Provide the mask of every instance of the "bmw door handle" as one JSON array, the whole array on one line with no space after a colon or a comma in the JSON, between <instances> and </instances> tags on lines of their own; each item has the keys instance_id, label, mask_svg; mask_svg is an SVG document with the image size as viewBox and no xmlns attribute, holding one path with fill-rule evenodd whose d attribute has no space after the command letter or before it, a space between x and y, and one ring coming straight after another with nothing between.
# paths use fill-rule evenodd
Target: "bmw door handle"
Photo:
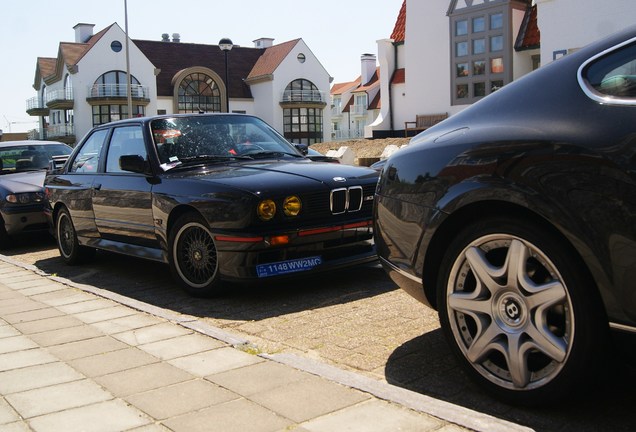
<instances>
[{"instance_id":1,"label":"bmw door handle","mask_svg":"<svg viewBox=\"0 0 636 432\"><path fill-rule=\"evenodd\" d=\"M100 190L102 185L100 184L93 184L92 189L96 191Z\"/></svg>"}]
</instances>

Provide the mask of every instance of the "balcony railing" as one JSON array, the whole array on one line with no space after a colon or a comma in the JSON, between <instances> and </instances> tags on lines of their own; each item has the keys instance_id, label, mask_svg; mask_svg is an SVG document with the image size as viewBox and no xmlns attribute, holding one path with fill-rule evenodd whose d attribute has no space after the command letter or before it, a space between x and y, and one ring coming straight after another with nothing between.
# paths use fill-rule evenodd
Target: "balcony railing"
<instances>
[{"instance_id":1,"label":"balcony railing","mask_svg":"<svg viewBox=\"0 0 636 432\"><path fill-rule=\"evenodd\" d=\"M53 101L73 101L73 92L72 88L65 88L67 89L48 90L46 96L46 103L48 104Z\"/></svg>"},{"instance_id":2,"label":"balcony railing","mask_svg":"<svg viewBox=\"0 0 636 432\"><path fill-rule=\"evenodd\" d=\"M344 140L351 139L360 138L364 137L364 130L335 130L337 131L332 131L332 139L335 140Z\"/></svg>"},{"instance_id":3,"label":"balcony railing","mask_svg":"<svg viewBox=\"0 0 636 432\"><path fill-rule=\"evenodd\" d=\"M331 108L331 114L332 118L335 117L339 117L342 115L342 111L340 107L339 106L335 106Z\"/></svg>"},{"instance_id":4,"label":"balcony railing","mask_svg":"<svg viewBox=\"0 0 636 432\"><path fill-rule=\"evenodd\" d=\"M72 124L59 124L55 125L49 125L46 130L46 134L47 138L57 138L71 136L75 136L74 125Z\"/></svg>"},{"instance_id":5,"label":"balcony railing","mask_svg":"<svg viewBox=\"0 0 636 432\"><path fill-rule=\"evenodd\" d=\"M127 98L127 84L95 84L88 87L88 94L87 98ZM137 99L149 99L149 91L148 87L143 86L136 84L131 84L131 97Z\"/></svg>"},{"instance_id":6,"label":"balcony railing","mask_svg":"<svg viewBox=\"0 0 636 432\"><path fill-rule=\"evenodd\" d=\"M282 96L282 102L310 102L325 103L324 92L316 90L285 90Z\"/></svg>"},{"instance_id":7,"label":"balcony railing","mask_svg":"<svg viewBox=\"0 0 636 432\"><path fill-rule=\"evenodd\" d=\"M44 103L41 98L36 96L26 100L26 111L29 115L34 116L43 116L49 114L49 109Z\"/></svg>"},{"instance_id":8,"label":"balcony railing","mask_svg":"<svg viewBox=\"0 0 636 432\"><path fill-rule=\"evenodd\" d=\"M365 116L367 113L367 107L364 105L357 105L355 104L351 106L350 111L352 115L359 116Z\"/></svg>"}]
</instances>

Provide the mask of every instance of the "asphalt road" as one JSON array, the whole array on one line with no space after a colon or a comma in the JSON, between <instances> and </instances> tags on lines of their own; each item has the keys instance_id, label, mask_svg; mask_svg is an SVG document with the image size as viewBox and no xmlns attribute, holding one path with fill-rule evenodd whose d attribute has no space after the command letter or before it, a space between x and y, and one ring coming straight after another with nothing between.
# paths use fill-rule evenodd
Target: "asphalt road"
<instances>
[{"instance_id":1,"label":"asphalt road","mask_svg":"<svg viewBox=\"0 0 636 432\"><path fill-rule=\"evenodd\" d=\"M22 239L21 245L1 253L34 266L48 273L115 292L156 306L193 316L250 340L259 351L270 353L291 352L364 374L389 383L542 431L634 431L631 409L636 401L633 390L636 386L636 343L632 337L622 342L622 349L608 354L609 364L603 377L583 376L583 380L603 382L600 387L551 407L535 408L514 407L490 398L468 380L452 356L440 330L436 313L417 303L391 282L379 266L366 266L312 278L234 287L228 293L213 299L196 299L184 294L172 280L167 266L160 264L99 251L93 263L72 267L63 263L52 239L45 236Z\"/></svg>"}]
</instances>

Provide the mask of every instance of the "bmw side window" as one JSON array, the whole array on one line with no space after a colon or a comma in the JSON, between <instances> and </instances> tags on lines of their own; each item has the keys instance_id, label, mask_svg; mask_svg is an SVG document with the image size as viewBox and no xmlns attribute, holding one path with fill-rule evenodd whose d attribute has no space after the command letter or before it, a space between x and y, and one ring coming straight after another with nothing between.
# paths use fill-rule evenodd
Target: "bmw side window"
<instances>
[{"instance_id":1,"label":"bmw side window","mask_svg":"<svg viewBox=\"0 0 636 432\"><path fill-rule=\"evenodd\" d=\"M93 133L84 143L79 151L76 155L70 168L70 172L79 173L94 173L98 170L100 154L108 132L108 130L100 130Z\"/></svg>"},{"instance_id":2,"label":"bmw side window","mask_svg":"<svg viewBox=\"0 0 636 432\"><path fill-rule=\"evenodd\" d=\"M126 172L120 168L119 158L124 155L136 155L141 157L147 162L147 153L143 137L142 128L139 126L128 126L124 127L115 128L111 137L106 160L106 172L115 173Z\"/></svg>"},{"instance_id":3,"label":"bmw side window","mask_svg":"<svg viewBox=\"0 0 636 432\"><path fill-rule=\"evenodd\" d=\"M636 43L620 48L592 62L586 69L584 73L587 81L594 90L604 96L620 98L636 98Z\"/></svg>"}]
</instances>

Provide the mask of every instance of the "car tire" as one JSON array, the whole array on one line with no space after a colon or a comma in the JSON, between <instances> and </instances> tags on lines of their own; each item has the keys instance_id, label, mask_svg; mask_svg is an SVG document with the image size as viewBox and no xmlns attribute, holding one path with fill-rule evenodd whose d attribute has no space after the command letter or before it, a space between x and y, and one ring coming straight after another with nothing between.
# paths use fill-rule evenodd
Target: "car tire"
<instances>
[{"instance_id":1,"label":"car tire","mask_svg":"<svg viewBox=\"0 0 636 432\"><path fill-rule=\"evenodd\" d=\"M66 264L73 265L84 263L95 257L96 249L80 245L78 240L76 231L71 217L69 212L66 208L62 208L57 214L56 222L55 226L56 230L56 239L60 255Z\"/></svg>"},{"instance_id":2,"label":"car tire","mask_svg":"<svg viewBox=\"0 0 636 432\"><path fill-rule=\"evenodd\" d=\"M597 290L589 274L573 250L549 230L529 221L498 217L475 222L462 229L452 240L442 261L438 282L438 308L440 320L446 339L468 374L493 396L513 404L540 405L575 395L579 387L589 391L605 351L607 327Z\"/></svg>"},{"instance_id":3,"label":"car tire","mask_svg":"<svg viewBox=\"0 0 636 432\"><path fill-rule=\"evenodd\" d=\"M10 246L10 238L6 230L4 223L4 222L0 217L0 250L4 250L9 248Z\"/></svg>"},{"instance_id":4,"label":"car tire","mask_svg":"<svg viewBox=\"0 0 636 432\"><path fill-rule=\"evenodd\" d=\"M194 296L201 297L208 297L221 292L220 279L218 271L217 250L212 234L205 220L196 213L187 213L179 218L171 230L170 239L170 266L172 274L186 292Z\"/></svg>"}]
</instances>

